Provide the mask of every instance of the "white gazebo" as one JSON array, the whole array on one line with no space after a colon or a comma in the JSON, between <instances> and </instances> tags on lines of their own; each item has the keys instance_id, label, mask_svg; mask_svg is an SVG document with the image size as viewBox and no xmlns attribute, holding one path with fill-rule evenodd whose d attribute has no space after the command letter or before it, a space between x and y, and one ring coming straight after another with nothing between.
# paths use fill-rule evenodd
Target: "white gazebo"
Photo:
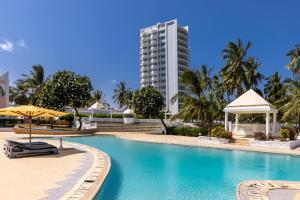
<instances>
[{"instance_id":1,"label":"white gazebo","mask_svg":"<svg viewBox=\"0 0 300 200\"><path fill-rule=\"evenodd\" d=\"M254 91L255 90L250 89L225 107L224 109L225 115L225 130L228 131L229 129L228 117L228 113L232 113L235 114L235 124L233 132L237 132L238 131L239 119L239 115L242 114L251 114L258 113L265 114L266 123L265 126L265 132L268 137L270 133L270 114L273 114L273 117L272 132L274 135L276 128L276 115L278 111L275 107L258 94Z\"/></svg>"}]
</instances>

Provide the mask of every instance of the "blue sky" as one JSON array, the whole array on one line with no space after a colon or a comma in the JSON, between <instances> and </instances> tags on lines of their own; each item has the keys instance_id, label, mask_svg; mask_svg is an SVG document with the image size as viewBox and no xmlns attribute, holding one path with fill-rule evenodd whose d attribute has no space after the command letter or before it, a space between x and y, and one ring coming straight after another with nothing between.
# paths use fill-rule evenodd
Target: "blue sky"
<instances>
[{"instance_id":1,"label":"blue sky","mask_svg":"<svg viewBox=\"0 0 300 200\"><path fill-rule=\"evenodd\" d=\"M218 71L222 66L221 52L229 41L235 41L239 38L252 41L253 47L249 54L257 57L263 65L259 71L268 76L278 70L284 77L291 76L290 72L285 67L289 60L286 54L295 44L300 42L300 27L299 14L300 0L186 0L174 0L170 1L156 0L149 1L131 0L124 1L106 0L28 0L24 1L10 0L0 0L0 72L8 70L10 73L11 84L23 73L28 73L32 65L39 64L44 65L47 74L51 74L60 69L68 69L89 76L93 83L94 88L103 90L110 104L112 92L116 82L123 80L132 88L139 88L139 29L161 22L177 18L180 24L189 26L190 35L191 67L198 67L202 64L206 64Z\"/></svg>"}]
</instances>

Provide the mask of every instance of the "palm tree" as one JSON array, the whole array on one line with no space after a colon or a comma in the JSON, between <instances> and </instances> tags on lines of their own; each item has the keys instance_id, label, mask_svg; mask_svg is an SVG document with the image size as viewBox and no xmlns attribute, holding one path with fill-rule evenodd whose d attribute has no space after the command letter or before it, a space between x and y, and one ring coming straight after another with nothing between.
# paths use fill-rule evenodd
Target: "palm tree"
<instances>
[{"instance_id":1,"label":"palm tree","mask_svg":"<svg viewBox=\"0 0 300 200\"><path fill-rule=\"evenodd\" d=\"M179 118L184 121L188 121L195 120L200 121L203 127L207 125L208 122L211 127L212 117L212 113L214 110L215 106L212 93L212 79L210 74L212 70L207 67L206 65L202 65L200 70L190 70L184 71L180 77L180 83L184 86L185 90L180 92L173 97L172 96L171 102L173 103L178 100L183 102L182 110L173 116L172 119Z\"/></svg>"},{"instance_id":2,"label":"palm tree","mask_svg":"<svg viewBox=\"0 0 300 200\"><path fill-rule=\"evenodd\" d=\"M300 80L295 80L289 79L285 81L285 84L287 89L287 93L285 96L285 101L286 103L279 109L282 110L284 112L283 119L283 120L292 119L297 119L298 123L298 131L300 128Z\"/></svg>"},{"instance_id":3,"label":"palm tree","mask_svg":"<svg viewBox=\"0 0 300 200\"><path fill-rule=\"evenodd\" d=\"M228 91L231 95L234 94L237 96L241 95L244 91L243 89L244 87L247 83L247 76L246 78L247 67L248 63L246 58L247 52L252 46L251 42L249 41L245 46L243 43L241 39L238 39L237 43L231 42L228 43L227 48L226 48L222 51L223 55L223 58L225 62L225 66L221 69L221 75L224 81L224 84Z\"/></svg>"},{"instance_id":4,"label":"palm tree","mask_svg":"<svg viewBox=\"0 0 300 200\"><path fill-rule=\"evenodd\" d=\"M295 74L293 75L299 76L296 78L299 78L300 72L300 43L298 44L296 44L294 49L290 50L287 54L290 58L290 62L287 66L289 70L290 70Z\"/></svg>"},{"instance_id":5,"label":"palm tree","mask_svg":"<svg viewBox=\"0 0 300 200\"><path fill-rule=\"evenodd\" d=\"M130 101L132 97L132 93L131 90L126 87L126 83L123 81L121 81L114 90L114 93L113 98L115 103L118 103L120 108L126 108L130 106Z\"/></svg>"},{"instance_id":6,"label":"palm tree","mask_svg":"<svg viewBox=\"0 0 300 200\"><path fill-rule=\"evenodd\" d=\"M252 89L257 90L257 88L260 82L264 79L264 75L263 75L257 71L258 69L261 65L254 57L249 57L246 62L246 79L245 86L247 90Z\"/></svg>"},{"instance_id":7,"label":"palm tree","mask_svg":"<svg viewBox=\"0 0 300 200\"><path fill-rule=\"evenodd\" d=\"M32 69L29 74L30 75L22 74L22 78L17 80L16 83L16 87L12 88L12 92L16 92L11 95L10 99L16 103L29 104L38 105L39 103L39 97L41 94L46 80L43 66L39 65L35 65L31 67L33 68Z\"/></svg>"},{"instance_id":8,"label":"palm tree","mask_svg":"<svg viewBox=\"0 0 300 200\"><path fill-rule=\"evenodd\" d=\"M92 101L94 102L96 101L102 103L106 102L105 101L105 95L102 90L96 90L94 91L93 92L92 97Z\"/></svg>"},{"instance_id":9,"label":"palm tree","mask_svg":"<svg viewBox=\"0 0 300 200\"><path fill-rule=\"evenodd\" d=\"M27 105L29 103L29 99L27 95L27 90L23 88L22 89L22 85L18 85L17 83L16 87L14 87L10 86L9 89L9 101L12 103L14 103L18 105Z\"/></svg>"},{"instance_id":10,"label":"palm tree","mask_svg":"<svg viewBox=\"0 0 300 200\"><path fill-rule=\"evenodd\" d=\"M269 102L273 104L277 104L278 100L282 100L285 95L286 91L284 85L285 84L281 81L281 77L278 72L275 72L274 74L266 79L267 81L267 82L264 86L264 91L265 97Z\"/></svg>"}]
</instances>

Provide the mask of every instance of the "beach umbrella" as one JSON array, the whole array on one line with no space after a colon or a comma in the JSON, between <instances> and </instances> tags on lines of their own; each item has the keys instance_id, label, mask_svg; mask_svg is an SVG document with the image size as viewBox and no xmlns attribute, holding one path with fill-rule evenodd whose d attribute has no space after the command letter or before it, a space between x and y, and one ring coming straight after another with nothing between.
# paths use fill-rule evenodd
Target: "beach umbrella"
<instances>
[{"instance_id":1,"label":"beach umbrella","mask_svg":"<svg viewBox=\"0 0 300 200\"><path fill-rule=\"evenodd\" d=\"M68 113L56 111L54 110L43 108L31 105L21 105L23 106L9 107L1 109L0 110L0 115L7 116L22 116L28 118L30 122L29 125L29 140L31 144L31 132L32 118L37 117L59 117L65 115L69 114Z\"/></svg>"}]
</instances>

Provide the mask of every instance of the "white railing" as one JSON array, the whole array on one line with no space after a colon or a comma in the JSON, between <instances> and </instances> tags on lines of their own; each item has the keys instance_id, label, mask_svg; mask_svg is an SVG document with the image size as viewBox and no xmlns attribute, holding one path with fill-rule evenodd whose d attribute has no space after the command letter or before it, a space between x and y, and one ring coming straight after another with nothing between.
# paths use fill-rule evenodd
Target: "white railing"
<instances>
[{"instance_id":1,"label":"white railing","mask_svg":"<svg viewBox=\"0 0 300 200\"><path fill-rule=\"evenodd\" d=\"M229 130L233 132L234 135L245 136L254 136L254 133L257 132L261 132L265 133L266 131L266 125L264 124L238 124L237 131L234 123L229 126ZM274 136L278 136L280 131L280 125L276 123L275 130L274 134L272 128L273 126L271 122L269 132Z\"/></svg>"}]
</instances>

